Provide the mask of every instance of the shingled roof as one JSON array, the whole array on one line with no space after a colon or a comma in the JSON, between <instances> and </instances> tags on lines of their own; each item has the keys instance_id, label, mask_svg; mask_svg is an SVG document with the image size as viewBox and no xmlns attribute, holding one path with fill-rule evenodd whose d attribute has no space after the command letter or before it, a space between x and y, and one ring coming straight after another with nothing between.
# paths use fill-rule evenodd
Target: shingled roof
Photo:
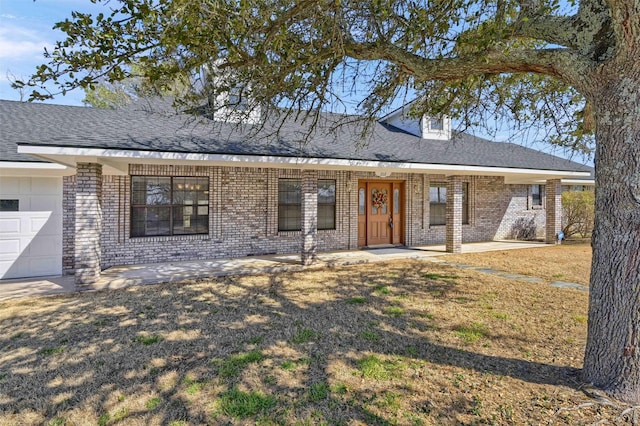
<instances>
[{"instance_id":1,"label":"shingled roof","mask_svg":"<svg viewBox=\"0 0 640 426\"><path fill-rule=\"evenodd\" d=\"M249 126L241 127L168 111L164 108L149 108L149 104L142 103L128 108L114 110L44 104L37 104L0 100L0 161L39 161L35 158L17 152L17 145L46 146L211 154L225 154L358 160L467 166L475 166L564 171L591 171L590 167L515 144L491 141L462 133L455 134L449 141L423 139L389 125L376 123L364 146L360 141L360 129L356 117L322 113L318 127L306 138L308 126L298 120L287 119L277 133L275 123L266 125L259 131ZM338 122L345 123L335 131L328 131Z\"/></svg>"}]
</instances>

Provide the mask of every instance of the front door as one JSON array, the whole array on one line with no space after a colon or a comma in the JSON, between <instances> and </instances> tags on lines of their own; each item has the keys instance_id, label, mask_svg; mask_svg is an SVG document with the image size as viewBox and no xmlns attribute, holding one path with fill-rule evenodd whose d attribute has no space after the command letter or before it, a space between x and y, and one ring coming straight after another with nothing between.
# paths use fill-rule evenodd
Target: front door
<instances>
[{"instance_id":1,"label":"front door","mask_svg":"<svg viewBox=\"0 0 640 426\"><path fill-rule=\"evenodd\" d=\"M371 246L385 244L402 244L402 182L376 181L360 181L358 190L359 202L358 229L358 246Z\"/></svg>"}]
</instances>

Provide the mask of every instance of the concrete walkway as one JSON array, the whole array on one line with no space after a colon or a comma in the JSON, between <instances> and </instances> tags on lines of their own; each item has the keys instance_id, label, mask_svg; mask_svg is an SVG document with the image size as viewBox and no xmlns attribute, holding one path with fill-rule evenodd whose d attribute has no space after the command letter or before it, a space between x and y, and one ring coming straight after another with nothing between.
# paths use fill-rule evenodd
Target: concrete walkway
<instances>
[{"instance_id":1,"label":"concrete walkway","mask_svg":"<svg viewBox=\"0 0 640 426\"><path fill-rule=\"evenodd\" d=\"M116 266L103 271L99 281L87 287L86 291L123 288L129 286L181 281L187 279L303 270L402 259L417 259L432 260L436 257L446 256L445 245L434 246L400 248L396 247L319 253L317 264L305 267L300 264L299 254L262 256L210 260ZM71 293L75 291L73 276L59 276L14 280L0 280L0 301L9 299ZM542 243L514 241L495 241L491 242L462 244L462 252L467 253L529 248L546 246ZM482 272L483 268L473 268Z\"/></svg>"}]
</instances>

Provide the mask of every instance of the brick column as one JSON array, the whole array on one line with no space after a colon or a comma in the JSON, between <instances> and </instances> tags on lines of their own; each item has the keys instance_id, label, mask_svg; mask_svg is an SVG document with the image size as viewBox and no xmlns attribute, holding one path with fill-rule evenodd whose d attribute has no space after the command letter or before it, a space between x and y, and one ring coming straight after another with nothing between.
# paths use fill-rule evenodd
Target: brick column
<instances>
[{"instance_id":1,"label":"brick column","mask_svg":"<svg viewBox=\"0 0 640 426\"><path fill-rule=\"evenodd\" d=\"M546 202L546 222L545 243L555 243L557 240L557 235L562 229L562 210L561 195L562 191L561 186L561 180L558 179L546 180L545 190Z\"/></svg>"},{"instance_id":2,"label":"brick column","mask_svg":"<svg viewBox=\"0 0 640 426\"><path fill-rule=\"evenodd\" d=\"M301 226L302 232L302 252L301 259L303 265L310 265L316 262L317 254L317 243L318 245L317 231L317 171L313 170L304 170L302 174L302 222Z\"/></svg>"},{"instance_id":3,"label":"brick column","mask_svg":"<svg viewBox=\"0 0 640 426\"><path fill-rule=\"evenodd\" d=\"M101 270L101 247L102 215L102 166L94 163L78 163L76 176L75 231L75 280L76 286L80 286L93 283L99 279Z\"/></svg>"},{"instance_id":4,"label":"brick column","mask_svg":"<svg viewBox=\"0 0 640 426\"><path fill-rule=\"evenodd\" d=\"M463 188L462 181L460 176L449 176L447 179L446 217L446 252L453 253L461 253L462 239L462 208Z\"/></svg>"}]
</instances>

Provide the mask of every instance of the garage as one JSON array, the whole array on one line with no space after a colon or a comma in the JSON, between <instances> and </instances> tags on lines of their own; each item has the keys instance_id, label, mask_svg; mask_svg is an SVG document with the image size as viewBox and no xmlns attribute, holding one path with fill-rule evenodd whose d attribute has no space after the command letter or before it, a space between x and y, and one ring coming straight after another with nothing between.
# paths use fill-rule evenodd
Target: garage
<instances>
[{"instance_id":1,"label":"garage","mask_svg":"<svg viewBox=\"0 0 640 426\"><path fill-rule=\"evenodd\" d=\"M52 177L0 176L0 279L8 279L56 275L61 275L62 271L62 177Z\"/></svg>"}]
</instances>

